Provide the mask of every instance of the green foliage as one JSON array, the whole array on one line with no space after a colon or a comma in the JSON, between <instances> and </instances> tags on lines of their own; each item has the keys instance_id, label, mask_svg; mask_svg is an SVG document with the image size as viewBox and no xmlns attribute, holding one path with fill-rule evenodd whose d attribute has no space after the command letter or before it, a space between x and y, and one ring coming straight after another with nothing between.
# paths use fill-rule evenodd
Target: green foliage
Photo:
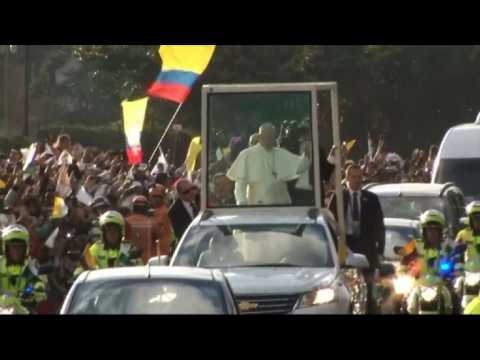
<instances>
[{"instance_id":1,"label":"green foliage","mask_svg":"<svg viewBox=\"0 0 480 360\"><path fill-rule=\"evenodd\" d=\"M20 136L16 136L14 137L0 137L0 152L8 155L8 153L11 149L15 149L20 150L20 149L29 147L30 143L30 139Z\"/></svg>"},{"instance_id":2,"label":"green foliage","mask_svg":"<svg viewBox=\"0 0 480 360\"><path fill-rule=\"evenodd\" d=\"M178 118L178 122L197 134L200 128L201 85L207 83L245 83L323 81L338 81L339 87L343 138L358 138L360 149L366 150L366 139L368 130L375 135L386 133L387 147L404 153L414 146L425 146L439 141L447 128L455 124L473 121L480 108L480 66L480 46L416 46L359 45L355 46L219 46L208 69L194 89ZM38 81L37 90L46 93L53 98L67 94L81 105L80 110L69 118L69 122L93 125L117 123L121 120L121 110L119 104L125 99L133 99L142 97L160 70L159 45L78 45L55 47L55 51L40 51L38 56L43 58L42 71ZM53 86L51 71L74 55L82 64L81 70L73 74L69 82L60 86ZM156 99L150 102L147 124L148 129L165 126L173 111L165 102ZM114 141L121 141L117 135Z\"/></svg>"}]
</instances>

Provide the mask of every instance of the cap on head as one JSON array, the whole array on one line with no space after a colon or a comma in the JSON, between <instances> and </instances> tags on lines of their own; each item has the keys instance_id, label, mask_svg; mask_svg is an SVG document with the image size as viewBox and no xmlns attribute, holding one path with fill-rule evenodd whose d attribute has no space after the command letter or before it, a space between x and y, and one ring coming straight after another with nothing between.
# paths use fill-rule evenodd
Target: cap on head
<instances>
[{"instance_id":1,"label":"cap on head","mask_svg":"<svg viewBox=\"0 0 480 360\"><path fill-rule=\"evenodd\" d=\"M141 196L136 196L134 197L132 202L133 206L148 206L149 204L148 200L145 196L139 195Z\"/></svg>"}]
</instances>

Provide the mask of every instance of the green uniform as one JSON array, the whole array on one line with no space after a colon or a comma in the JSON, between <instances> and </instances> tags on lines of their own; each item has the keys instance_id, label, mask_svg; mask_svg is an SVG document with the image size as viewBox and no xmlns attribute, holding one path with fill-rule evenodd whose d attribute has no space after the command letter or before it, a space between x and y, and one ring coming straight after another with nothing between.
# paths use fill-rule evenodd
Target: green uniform
<instances>
[{"instance_id":1,"label":"green uniform","mask_svg":"<svg viewBox=\"0 0 480 360\"><path fill-rule=\"evenodd\" d=\"M17 298L22 301L22 305L30 309L34 309L38 304L47 299L45 285L47 281L37 274L35 269L29 260L25 261L24 265L7 265L7 261L5 257L0 257L0 293L9 295ZM29 294L25 294L28 289Z\"/></svg>"}]
</instances>

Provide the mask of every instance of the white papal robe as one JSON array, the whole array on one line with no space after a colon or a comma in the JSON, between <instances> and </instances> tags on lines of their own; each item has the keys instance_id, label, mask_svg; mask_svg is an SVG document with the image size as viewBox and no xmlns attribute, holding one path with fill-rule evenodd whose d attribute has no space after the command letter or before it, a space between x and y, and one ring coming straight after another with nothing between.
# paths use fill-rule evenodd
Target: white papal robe
<instances>
[{"instance_id":1,"label":"white papal robe","mask_svg":"<svg viewBox=\"0 0 480 360\"><path fill-rule=\"evenodd\" d=\"M250 205L288 205L292 202L287 189L287 181L295 180L303 173L308 170L311 163L307 157L296 155L282 148L274 148L268 152L262 145L258 144L241 152L227 173L227 177L231 180L235 182L235 194L237 205L241 206Z\"/></svg>"}]
</instances>

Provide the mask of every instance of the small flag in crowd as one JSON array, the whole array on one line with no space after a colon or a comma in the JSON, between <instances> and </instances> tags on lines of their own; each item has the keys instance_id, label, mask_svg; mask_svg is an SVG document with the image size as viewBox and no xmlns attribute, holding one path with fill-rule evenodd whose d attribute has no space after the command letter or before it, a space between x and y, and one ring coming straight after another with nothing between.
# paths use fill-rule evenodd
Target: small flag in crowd
<instances>
[{"instance_id":1,"label":"small flag in crowd","mask_svg":"<svg viewBox=\"0 0 480 360\"><path fill-rule=\"evenodd\" d=\"M93 204L93 198L85 189L83 185L79 190L76 197L79 202L87 206L91 206L92 202Z\"/></svg>"},{"instance_id":2,"label":"small flag in crowd","mask_svg":"<svg viewBox=\"0 0 480 360\"><path fill-rule=\"evenodd\" d=\"M55 197L53 209L51 217L52 220L57 219L61 219L65 217L68 213L68 208L63 198L56 196L58 197Z\"/></svg>"},{"instance_id":3,"label":"small flag in crowd","mask_svg":"<svg viewBox=\"0 0 480 360\"><path fill-rule=\"evenodd\" d=\"M37 143L33 143L29 148L27 153L26 154L25 153L23 170L25 173L33 161L35 157L37 149Z\"/></svg>"},{"instance_id":4,"label":"small flag in crowd","mask_svg":"<svg viewBox=\"0 0 480 360\"><path fill-rule=\"evenodd\" d=\"M46 242L45 241L45 246L50 249L54 249L56 240L59 234L59 228L57 227L49 236Z\"/></svg>"},{"instance_id":5,"label":"small flag in crowd","mask_svg":"<svg viewBox=\"0 0 480 360\"><path fill-rule=\"evenodd\" d=\"M215 49L215 45L162 45L159 50L160 56L162 60L162 71L154 83L148 91L148 95L176 102L180 104L184 103L189 95L194 84L200 75L202 75L208 66L213 56Z\"/></svg>"},{"instance_id":6,"label":"small flag in crowd","mask_svg":"<svg viewBox=\"0 0 480 360\"><path fill-rule=\"evenodd\" d=\"M155 176L162 172L160 172L160 166L163 167L163 172L165 173L168 171L169 165L167 160L161 147L160 147L159 151L159 155L158 160L156 165L152 171L152 176Z\"/></svg>"},{"instance_id":7,"label":"small flag in crowd","mask_svg":"<svg viewBox=\"0 0 480 360\"><path fill-rule=\"evenodd\" d=\"M196 137L192 139L187 155L185 162L187 173L190 178L192 174L195 169L196 165L197 158L202 148L201 139L200 137Z\"/></svg>"},{"instance_id":8,"label":"small flag in crowd","mask_svg":"<svg viewBox=\"0 0 480 360\"><path fill-rule=\"evenodd\" d=\"M349 153L353 148L355 145L357 141L358 140L354 139L352 140L347 143L346 144L346 148Z\"/></svg>"},{"instance_id":9,"label":"small flag in crowd","mask_svg":"<svg viewBox=\"0 0 480 360\"><path fill-rule=\"evenodd\" d=\"M148 99L147 97L134 101L125 101L122 103L124 118L124 129L127 145L127 154L130 165L135 165L143 162L143 153L141 145L141 134L143 130Z\"/></svg>"}]
</instances>

